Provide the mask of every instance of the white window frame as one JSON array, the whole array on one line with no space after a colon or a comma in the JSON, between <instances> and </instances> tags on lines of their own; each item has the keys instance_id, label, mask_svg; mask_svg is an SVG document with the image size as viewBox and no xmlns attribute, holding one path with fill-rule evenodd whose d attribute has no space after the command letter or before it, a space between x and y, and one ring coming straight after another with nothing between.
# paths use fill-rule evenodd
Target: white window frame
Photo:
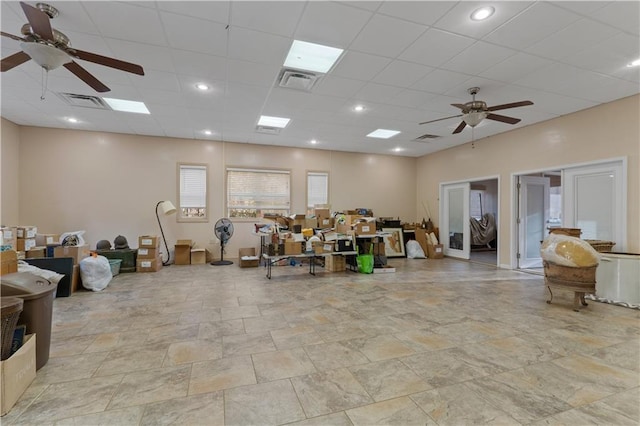
<instances>
[{"instance_id":1,"label":"white window frame","mask_svg":"<svg viewBox=\"0 0 640 426\"><path fill-rule=\"evenodd\" d=\"M316 204L329 204L330 196L329 176L329 172L323 171L307 171L306 176L306 204L307 214L309 215L313 214L314 210ZM326 199L322 202L316 203L309 200L310 194L309 186L310 186L310 176L324 176L326 179Z\"/></svg>"},{"instance_id":2,"label":"white window frame","mask_svg":"<svg viewBox=\"0 0 640 426\"><path fill-rule=\"evenodd\" d=\"M275 214L279 214L283 216L289 216L291 209L291 193L292 189L291 180L291 171L284 169L275 169L261 168L261 169L237 167L227 167L225 177L225 207L226 217L234 220L252 220L264 217L265 212L276 210ZM279 195L286 197L285 205L279 206L256 206L252 207L249 203L246 207L247 210L255 210L255 216L245 215L247 216L239 216L233 212L238 207L230 207L230 197L229 174L235 172L264 174L265 178L270 174L274 174L286 176L288 189Z\"/></svg>"},{"instance_id":3,"label":"white window frame","mask_svg":"<svg viewBox=\"0 0 640 426\"><path fill-rule=\"evenodd\" d=\"M177 201L178 205L177 212L177 222L186 222L201 223L209 221L209 196L208 173L208 165L204 163L191 163L181 162L177 164ZM204 169L205 173L204 178L204 182L200 182L204 185L204 194L200 194L200 197L204 197L204 206L182 206L183 185L182 178L182 172L183 168L191 168ZM196 209L203 207L204 211L202 216L190 216L183 211L188 207L192 207Z\"/></svg>"}]
</instances>

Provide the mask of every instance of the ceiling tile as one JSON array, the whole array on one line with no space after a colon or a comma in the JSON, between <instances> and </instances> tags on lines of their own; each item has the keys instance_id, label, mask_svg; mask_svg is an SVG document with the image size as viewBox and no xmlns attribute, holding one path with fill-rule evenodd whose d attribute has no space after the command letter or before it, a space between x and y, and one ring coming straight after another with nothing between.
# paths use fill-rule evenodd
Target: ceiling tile
<instances>
[{"instance_id":1,"label":"ceiling tile","mask_svg":"<svg viewBox=\"0 0 640 426\"><path fill-rule=\"evenodd\" d=\"M377 12L386 15L425 25L432 25L454 7L452 2L426 1L399 1L395 2L384 2Z\"/></svg>"},{"instance_id":2,"label":"ceiling tile","mask_svg":"<svg viewBox=\"0 0 640 426\"><path fill-rule=\"evenodd\" d=\"M372 83L368 83L356 94L355 99L368 101L385 103L387 99L391 98L397 94L402 90L397 87Z\"/></svg>"},{"instance_id":3,"label":"ceiling tile","mask_svg":"<svg viewBox=\"0 0 640 426\"><path fill-rule=\"evenodd\" d=\"M245 1L231 2L232 16L231 23L233 27L237 26L284 36L292 36L305 7L305 2L283 1L253 2Z\"/></svg>"},{"instance_id":4,"label":"ceiling tile","mask_svg":"<svg viewBox=\"0 0 640 426\"><path fill-rule=\"evenodd\" d=\"M162 47L120 40L110 39L105 39L107 44L117 59L139 64L143 67L145 71L152 70L167 72L175 72L175 68L171 59L171 49L167 47Z\"/></svg>"},{"instance_id":5,"label":"ceiling tile","mask_svg":"<svg viewBox=\"0 0 640 426\"><path fill-rule=\"evenodd\" d=\"M165 35L158 12L154 10L140 7L122 2L84 2L83 4L92 22L94 22L101 35L106 37L151 44L162 45L166 43Z\"/></svg>"},{"instance_id":6,"label":"ceiling tile","mask_svg":"<svg viewBox=\"0 0 640 426\"><path fill-rule=\"evenodd\" d=\"M227 40L229 36L228 32L225 28L225 24L213 22L201 19L165 12L161 12L161 18L169 45L173 48L220 56L226 55L227 49Z\"/></svg>"},{"instance_id":7,"label":"ceiling tile","mask_svg":"<svg viewBox=\"0 0 640 426\"><path fill-rule=\"evenodd\" d=\"M400 55L400 59L436 67L440 66L455 56L474 43L473 39L434 29L430 29L425 33Z\"/></svg>"},{"instance_id":8,"label":"ceiling tile","mask_svg":"<svg viewBox=\"0 0 640 426\"><path fill-rule=\"evenodd\" d=\"M327 95L348 98L354 95L364 86L365 82L351 79L344 78L333 75L324 75L320 80L316 87L312 91L319 95Z\"/></svg>"},{"instance_id":9,"label":"ceiling tile","mask_svg":"<svg viewBox=\"0 0 640 426\"><path fill-rule=\"evenodd\" d=\"M392 62L372 80L377 83L395 86L399 87L408 88L427 74L433 70L433 68L409 62L396 60Z\"/></svg>"},{"instance_id":10,"label":"ceiling tile","mask_svg":"<svg viewBox=\"0 0 640 426\"><path fill-rule=\"evenodd\" d=\"M438 69L425 76L425 77L411 86L415 89L428 92L441 94L452 88L457 86L470 78L470 75L449 71Z\"/></svg>"},{"instance_id":11,"label":"ceiling tile","mask_svg":"<svg viewBox=\"0 0 640 426\"><path fill-rule=\"evenodd\" d=\"M527 1L501 1L485 2L463 1L457 3L449 12L435 23L433 27L446 31L479 39L485 36L514 17L533 4L533 2ZM494 14L489 18L483 21L473 21L470 17L472 13L481 6L492 6L495 10ZM447 2L443 4L451 4Z\"/></svg>"},{"instance_id":12,"label":"ceiling tile","mask_svg":"<svg viewBox=\"0 0 640 426\"><path fill-rule=\"evenodd\" d=\"M423 91L407 89L400 92L388 101L390 104L400 106L412 108L420 108L430 99L435 95Z\"/></svg>"},{"instance_id":13,"label":"ceiling tile","mask_svg":"<svg viewBox=\"0 0 640 426\"><path fill-rule=\"evenodd\" d=\"M224 57L220 57L182 50L172 49L171 54L173 65L177 73L182 74L196 76L200 76L204 78L216 80L223 80L227 78L227 61Z\"/></svg>"},{"instance_id":14,"label":"ceiling tile","mask_svg":"<svg viewBox=\"0 0 640 426\"><path fill-rule=\"evenodd\" d=\"M282 66L271 64L260 64L237 60L229 59L227 64L228 68L228 80L232 82L238 82L250 85L254 85L266 87L270 87L274 84Z\"/></svg>"},{"instance_id":15,"label":"ceiling tile","mask_svg":"<svg viewBox=\"0 0 640 426\"><path fill-rule=\"evenodd\" d=\"M478 41L442 65L442 68L469 74L477 74L489 68L493 65L502 61L518 53L511 49L486 43L482 41Z\"/></svg>"},{"instance_id":16,"label":"ceiling tile","mask_svg":"<svg viewBox=\"0 0 640 426\"><path fill-rule=\"evenodd\" d=\"M370 12L343 4L323 1L313 1L308 3L295 33L295 38L299 40L346 49L373 15Z\"/></svg>"},{"instance_id":17,"label":"ceiling tile","mask_svg":"<svg viewBox=\"0 0 640 426\"><path fill-rule=\"evenodd\" d=\"M564 61L578 67L608 74L610 73L618 75L621 71L626 70L626 65L633 60L640 58L640 38L621 33L599 43L595 43L587 47L583 50L565 58Z\"/></svg>"},{"instance_id":18,"label":"ceiling tile","mask_svg":"<svg viewBox=\"0 0 640 426\"><path fill-rule=\"evenodd\" d=\"M335 66L331 73L333 75L348 78L366 81L371 80L391 62L391 59L381 57L353 51L346 51L343 55L339 62Z\"/></svg>"},{"instance_id":19,"label":"ceiling tile","mask_svg":"<svg viewBox=\"0 0 640 426\"><path fill-rule=\"evenodd\" d=\"M426 26L407 22L402 20L382 15L375 15L364 28L351 45L350 49L373 54L394 58L396 57L417 39L427 28ZM393 37L388 36L393 33Z\"/></svg>"},{"instance_id":20,"label":"ceiling tile","mask_svg":"<svg viewBox=\"0 0 640 426\"><path fill-rule=\"evenodd\" d=\"M615 1L608 4L602 8L591 14L594 18L607 24L628 32L637 36L640 35L640 2L636 1Z\"/></svg>"},{"instance_id":21,"label":"ceiling tile","mask_svg":"<svg viewBox=\"0 0 640 426\"><path fill-rule=\"evenodd\" d=\"M236 59L260 63L281 65L283 64L292 42L290 39L280 36L239 28L232 28L230 32L229 47L229 57Z\"/></svg>"},{"instance_id":22,"label":"ceiling tile","mask_svg":"<svg viewBox=\"0 0 640 426\"><path fill-rule=\"evenodd\" d=\"M162 0L157 2L158 9L187 16L214 21L220 23L229 24L230 1L192 1L188 2L178 1L168 1Z\"/></svg>"},{"instance_id":23,"label":"ceiling tile","mask_svg":"<svg viewBox=\"0 0 640 426\"><path fill-rule=\"evenodd\" d=\"M576 14L544 2L538 2L485 37L485 41L517 49L524 49L530 46L540 39L548 36L564 28L573 22L578 20L580 16Z\"/></svg>"},{"instance_id":24,"label":"ceiling tile","mask_svg":"<svg viewBox=\"0 0 640 426\"><path fill-rule=\"evenodd\" d=\"M524 53L520 52L498 63L479 74L480 76L509 83L520 79L529 74L534 73L538 70L552 64L552 61Z\"/></svg>"}]
</instances>

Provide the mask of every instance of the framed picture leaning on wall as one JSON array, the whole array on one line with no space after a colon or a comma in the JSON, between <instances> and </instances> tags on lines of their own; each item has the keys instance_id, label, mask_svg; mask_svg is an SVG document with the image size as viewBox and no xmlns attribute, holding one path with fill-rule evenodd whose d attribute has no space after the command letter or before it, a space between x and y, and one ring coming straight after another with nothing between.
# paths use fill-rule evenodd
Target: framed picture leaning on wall
<instances>
[{"instance_id":1,"label":"framed picture leaning on wall","mask_svg":"<svg viewBox=\"0 0 640 426\"><path fill-rule=\"evenodd\" d=\"M402 228L382 228L383 236L383 240L385 244L385 254L388 258L397 257L406 257L405 247L404 242L404 234Z\"/></svg>"}]
</instances>

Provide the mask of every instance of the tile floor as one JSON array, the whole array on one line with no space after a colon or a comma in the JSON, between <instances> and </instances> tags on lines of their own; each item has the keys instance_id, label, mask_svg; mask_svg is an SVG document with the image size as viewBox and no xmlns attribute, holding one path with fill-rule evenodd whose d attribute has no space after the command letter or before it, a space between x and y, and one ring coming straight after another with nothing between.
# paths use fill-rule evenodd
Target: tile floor
<instances>
[{"instance_id":1,"label":"tile floor","mask_svg":"<svg viewBox=\"0 0 640 426\"><path fill-rule=\"evenodd\" d=\"M196 425L471 425L484 424L583 425L638 425L640 421L640 311L591 301L579 314L572 310L572 295L554 294L554 304L548 305L542 277L452 259L434 260L391 259L398 272L389 274L324 273L311 277L306 267L274 267L272 280L265 279L265 268L242 269L237 266L169 266L156 273L119 274L102 293L83 291L55 300L50 360L10 413L2 418L2 425L154 425L173 424Z\"/></svg>"}]
</instances>

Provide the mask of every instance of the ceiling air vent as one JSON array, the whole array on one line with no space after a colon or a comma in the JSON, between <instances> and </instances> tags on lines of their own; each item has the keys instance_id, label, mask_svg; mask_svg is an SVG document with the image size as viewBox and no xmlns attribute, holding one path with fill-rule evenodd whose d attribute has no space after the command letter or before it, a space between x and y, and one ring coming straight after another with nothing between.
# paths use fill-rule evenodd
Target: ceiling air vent
<instances>
[{"instance_id":1,"label":"ceiling air vent","mask_svg":"<svg viewBox=\"0 0 640 426\"><path fill-rule=\"evenodd\" d=\"M281 129L277 127L266 126L262 125L257 125L256 128L256 132L259 133L274 135L278 135L279 134Z\"/></svg>"},{"instance_id":2,"label":"ceiling air vent","mask_svg":"<svg viewBox=\"0 0 640 426\"><path fill-rule=\"evenodd\" d=\"M429 139L436 139L441 137L437 135L428 134L424 134L424 135L418 137L414 139L414 141L421 142L428 142Z\"/></svg>"},{"instance_id":3,"label":"ceiling air vent","mask_svg":"<svg viewBox=\"0 0 640 426\"><path fill-rule=\"evenodd\" d=\"M284 69L281 73L278 83L279 87L305 91L310 91L317 81L319 77L312 73L294 70Z\"/></svg>"},{"instance_id":4,"label":"ceiling air vent","mask_svg":"<svg viewBox=\"0 0 640 426\"><path fill-rule=\"evenodd\" d=\"M99 109L112 110L101 98L94 96L85 95L68 93L56 93L60 98L68 104L72 106Z\"/></svg>"}]
</instances>

